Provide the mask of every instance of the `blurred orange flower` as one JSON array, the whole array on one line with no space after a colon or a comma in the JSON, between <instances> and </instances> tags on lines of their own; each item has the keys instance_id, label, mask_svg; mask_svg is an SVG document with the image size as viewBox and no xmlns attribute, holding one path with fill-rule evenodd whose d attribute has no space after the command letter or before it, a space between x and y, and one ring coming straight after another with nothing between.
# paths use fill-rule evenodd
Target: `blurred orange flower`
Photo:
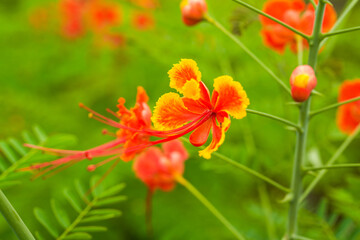
<instances>
[{"instance_id":1,"label":"blurred orange flower","mask_svg":"<svg viewBox=\"0 0 360 240\"><path fill-rule=\"evenodd\" d=\"M337 113L337 125L341 131L347 134L351 134L356 128L360 122L360 100L354 102L348 103L339 107ZM356 79L351 81L345 81L340 87L339 96L338 101L340 102L348 100L356 97L360 97L360 79Z\"/></svg>"},{"instance_id":2,"label":"blurred orange flower","mask_svg":"<svg viewBox=\"0 0 360 240\"><path fill-rule=\"evenodd\" d=\"M61 0L59 3L60 22L61 26L61 32L65 37L72 38L76 38L81 36L85 31L85 24L83 18L85 10L86 5L86 1L78 0Z\"/></svg>"},{"instance_id":3,"label":"blurred orange flower","mask_svg":"<svg viewBox=\"0 0 360 240\"><path fill-rule=\"evenodd\" d=\"M132 18L132 23L135 28L139 30L148 30L153 28L154 26L154 20L153 16L149 13L141 12L134 12Z\"/></svg>"},{"instance_id":4,"label":"blurred orange flower","mask_svg":"<svg viewBox=\"0 0 360 240\"><path fill-rule=\"evenodd\" d=\"M279 20L304 33L304 34L311 35L313 30L313 26L315 17L315 10L312 4L307 4L302 0L269 0L264 4L263 11ZM308 45L307 41L294 33L290 30L273 21L263 16L260 16L260 20L262 25L262 29L261 34L263 38L265 45L280 53L282 53L287 45L290 45L291 50L295 53L297 53L297 41L302 41L303 45L307 47ZM325 10L322 28L322 32L324 33L329 31L335 23L337 18L335 10L331 5L327 4ZM316 4L319 1L315 0Z\"/></svg>"},{"instance_id":5,"label":"blurred orange flower","mask_svg":"<svg viewBox=\"0 0 360 240\"><path fill-rule=\"evenodd\" d=\"M183 21L185 25L191 26L195 25L203 20L205 15L207 11L207 5L205 0L182 0L180 7Z\"/></svg>"},{"instance_id":6,"label":"blurred orange flower","mask_svg":"<svg viewBox=\"0 0 360 240\"><path fill-rule=\"evenodd\" d=\"M175 185L175 179L177 175L182 175L184 171L184 161L188 159L188 154L182 143L178 140L172 140L174 141L167 142L162 145L163 151L156 147L151 147L149 148L138 156L135 161L133 167L137 177L141 179L149 188L152 192L158 188L164 191L169 191L173 189Z\"/></svg>"}]
</instances>

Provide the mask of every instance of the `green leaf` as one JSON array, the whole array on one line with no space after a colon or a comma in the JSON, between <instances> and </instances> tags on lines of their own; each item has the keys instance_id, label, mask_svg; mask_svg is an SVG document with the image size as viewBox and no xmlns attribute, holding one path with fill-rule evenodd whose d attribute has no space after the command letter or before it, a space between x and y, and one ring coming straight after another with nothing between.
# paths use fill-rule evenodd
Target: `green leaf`
<instances>
[{"instance_id":1,"label":"green leaf","mask_svg":"<svg viewBox=\"0 0 360 240\"><path fill-rule=\"evenodd\" d=\"M39 142L43 142L46 141L47 137L46 133L38 126L34 126L33 129L33 130L35 134L35 135L39 141Z\"/></svg>"},{"instance_id":2,"label":"green leaf","mask_svg":"<svg viewBox=\"0 0 360 240\"><path fill-rule=\"evenodd\" d=\"M24 131L22 134L22 136L25 142L31 144L35 144L37 143L35 139L33 137L28 131Z\"/></svg>"},{"instance_id":3,"label":"green leaf","mask_svg":"<svg viewBox=\"0 0 360 240\"><path fill-rule=\"evenodd\" d=\"M58 238L56 237L59 236L59 232L57 228L53 225L52 226L51 220L44 210L39 208L35 208L34 210L34 214L36 218L44 227L54 238Z\"/></svg>"},{"instance_id":4,"label":"green leaf","mask_svg":"<svg viewBox=\"0 0 360 240\"><path fill-rule=\"evenodd\" d=\"M92 189L92 194L94 198L99 196L103 191L103 188L101 184L99 184L99 185L95 187L97 188ZM101 178L98 176L93 176L90 181L90 186L92 187L98 184L98 182Z\"/></svg>"},{"instance_id":5,"label":"green leaf","mask_svg":"<svg viewBox=\"0 0 360 240\"><path fill-rule=\"evenodd\" d=\"M81 184L81 183L78 179L76 180L75 181L75 187L77 192L80 197L80 198L85 200L86 199L88 201L90 201L88 194L87 196L86 193L87 191L83 184Z\"/></svg>"},{"instance_id":6,"label":"green leaf","mask_svg":"<svg viewBox=\"0 0 360 240\"><path fill-rule=\"evenodd\" d=\"M102 198L115 195L120 192L124 189L126 185L123 183L121 184L119 184L112 187L102 192L99 196L99 198Z\"/></svg>"},{"instance_id":7,"label":"green leaf","mask_svg":"<svg viewBox=\"0 0 360 240\"><path fill-rule=\"evenodd\" d=\"M51 201L51 205L52 211L53 211L56 218L60 225L64 227L66 229L71 223L67 214L58 204L55 199L52 199Z\"/></svg>"},{"instance_id":8,"label":"green leaf","mask_svg":"<svg viewBox=\"0 0 360 240\"><path fill-rule=\"evenodd\" d=\"M89 234L85 232L78 232L70 234L63 238L65 240L83 240L92 239L92 236Z\"/></svg>"},{"instance_id":9,"label":"green leaf","mask_svg":"<svg viewBox=\"0 0 360 240\"><path fill-rule=\"evenodd\" d=\"M3 180L4 181L0 181L0 189L4 189L10 187L21 184L23 182L14 180L13 181Z\"/></svg>"},{"instance_id":10,"label":"green leaf","mask_svg":"<svg viewBox=\"0 0 360 240\"><path fill-rule=\"evenodd\" d=\"M102 232L107 231L107 228L106 227L98 226L79 226L81 227L77 227L72 230L74 232Z\"/></svg>"},{"instance_id":11,"label":"green leaf","mask_svg":"<svg viewBox=\"0 0 360 240\"><path fill-rule=\"evenodd\" d=\"M39 240L47 240L37 231L36 230L35 235L36 239Z\"/></svg>"},{"instance_id":12,"label":"green leaf","mask_svg":"<svg viewBox=\"0 0 360 240\"><path fill-rule=\"evenodd\" d=\"M22 156L27 154L27 150L25 148L19 141L14 138L10 138L9 141L9 142L14 149L21 155L22 155Z\"/></svg>"},{"instance_id":13,"label":"green leaf","mask_svg":"<svg viewBox=\"0 0 360 240\"><path fill-rule=\"evenodd\" d=\"M2 141L0 143L0 149L8 160L11 162L9 163L15 163L17 161L17 157L16 155L11 148L6 142Z\"/></svg>"},{"instance_id":14,"label":"green leaf","mask_svg":"<svg viewBox=\"0 0 360 240\"><path fill-rule=\"evenodd\" d=\"M95 205L95 206L99 206L108 205L124 201L128 198L125 196L115 196L117 197L112 197L103 199L96 202Z\"/></svg>"},{"instance_id":15,"label":"green leaf","mask_svg":"<svg viewBox=\"0 0 360 240\"><path fill-rule=\"evenodd\" d=\"M120 215L111 214L107 214L105 215L97 215L84 218L81 222L83 223L94 222L105 220L117 217Z\"/></svg>"},{"instance_id":16,"label":"green leaf","mask_svg":"<svg viewBox=\"0 0 360 240\"><path fill-rule=\"evenodd\" d=\"M91 210L88 215L109 215L107 214L119 215L119 216L123 213L120 210L114 209L93 209L95 210Z\"/></svg>"},{"instance_id":17,"label":"green leaf","mask_svg":"<svg viewBox=\"0 0 360 240\"><path fill-rule=\"evenodd\" d=\"M67 189L66 190L65 188L63 192L65 197L69 203L74 209L76 211L79 213L83 210L82 209L81 205L76 198L76 197L72 192Z\"/></svg>"}]
</instances>

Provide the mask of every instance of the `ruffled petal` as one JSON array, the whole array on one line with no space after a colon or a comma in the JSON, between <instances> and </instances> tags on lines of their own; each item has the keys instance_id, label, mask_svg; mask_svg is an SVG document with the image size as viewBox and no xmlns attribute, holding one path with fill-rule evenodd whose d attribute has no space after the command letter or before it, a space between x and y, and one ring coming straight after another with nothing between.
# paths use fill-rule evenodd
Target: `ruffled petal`
<instances>
[{"instance_id":1,"label":"ruffled petal","mask_svg":"<svg viewBox=\"0 0 360 240\"><path fill-rule=\"evenodd\" d=\"M160 130L169 130L177 128L182 126L190 121L197 119L200 115L189 111L185 106L184 103L179 95L175 93L167 93L160 97L156 104L156 105L152 119L155 127Z\"/></svg>"},{"instance_id":2,"label":"ruffled petal","mask_svg":"<svg viewBox=\"0 0 360 240\"><path fill-rule=\"evenodd\" d=\"M246 116L246 109L249 104L249 100L247 97L246 93L240 83L235 81L229 76L220 76L214 80L214 89L212 99L212 103L214 107L214 112L224 111L235 118L240 119Z\"/></svg>"},{"instance_id":3,"label":"ruffled petal","mask_svg":"<svg viewBox=\"0 0 360 240\"><path fill-rule=\"evenodd\" d=\"M218 149L219 146L224 142L225 138L225 131L229 128L230 122L231 122L229 118L225 118L223 123L219 126L216 123L216 121L213 117L212 122L212 141L208 147L207 147L203 150L199 151L199 156L209 159L211 158L211 154Z\"/></svg>"},{"instance_id":4,"label":"ruffled petal","mask_svg":"<svg viewBox=\"0 0 360 240\"><path fill-rule=\"evenodd\" d=\"M180 93L184 94L185 97L193 98L198 99L200 95L199 83L201 80L201 74L199 70L195 61L191 59L182 59L178 64L174 64L173 68L168 72L170 80L170 87L176 89ZM191 81L190 85L187 84Z\"/></svg>"}]
</instances>

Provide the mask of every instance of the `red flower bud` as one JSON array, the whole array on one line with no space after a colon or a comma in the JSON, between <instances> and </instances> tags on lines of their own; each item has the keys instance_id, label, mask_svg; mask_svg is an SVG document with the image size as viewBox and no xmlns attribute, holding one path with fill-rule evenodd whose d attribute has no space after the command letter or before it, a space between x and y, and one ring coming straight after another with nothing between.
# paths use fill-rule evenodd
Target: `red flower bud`
<instances>
[{"instance_id":1,"label":"red flower bud","mask_svg":"<svg viewBox=\"0 0 360 240\"><path fill-rule=\"evenodd\" d=\"M182 19L185 24L189 26L192 26L198 23L203 20L204 20L204 16L207 11L207 5L205 0L183 0L180 6L182 15Z\"/></svg>"},{"instance_id":2,"label":"red flower bud","mask_svg":"<svg viewBox=\"0 0 360 240\"><path fill-rule=\"evenodd\" d=\"M291 90L291 94L293 99L298 102L302 102L306 101L309 97L311 93L311 92L315 87L317 83L317 80L314 71L312 67L308 65L301 65L297 67L296 67L292 73L290 79Z\"/></svg>"}]
</instances>

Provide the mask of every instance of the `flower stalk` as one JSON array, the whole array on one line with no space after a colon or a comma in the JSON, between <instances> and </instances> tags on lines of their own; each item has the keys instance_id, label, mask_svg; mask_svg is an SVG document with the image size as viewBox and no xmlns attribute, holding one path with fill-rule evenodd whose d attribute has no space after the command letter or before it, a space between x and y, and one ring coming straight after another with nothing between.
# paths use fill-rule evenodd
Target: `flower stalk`
<instances>
[{"instance_id":1,"label":"flower stalk","mask_svg":"<svg viewBox=\"0 0 360 240\"><path fill-rule=\"evenodd\" d=\"M245 239L236 229L216 208L197 190L194 186L180 175L179 174L176 178L177 182L184 186L187 190L191 193L209 210L219 221L223 223L225 227L229 229L238 240L245 240Z\"/></svg>"},{"instance_id":2,"label":"flower stalk","mask_svg":"<svg viewBox=\"0 0 360 240\"><path fill-rule=\"evenodd\" d=\"M302 190L302 174L301 169L302 163L306 154L306 146L308 131L308 127L310 116L311 95L307 100L301 105L299 119L299 123L302 127L303 131L301 132L297 132L296 144L295 149L295 155L293 168L291 186L291 192L292 198L290 202L289 212L288 217L288 223L286 237L289 240L295 240L298 232L297 224L298 226L298 216L300 201ZM309 42L310 49L309 52L308 65L315 69L321 40L320 36L321 34L321 28L326 4L324 1L320 0L315 13L315 21L313 31L313 33Z\"/></svg>"},{"instance_id":3,"label":"flower stalk","mask_svg":"<svg viewBox=\"0 0 360 240\"><path fill-rule=\"evenodd\" d=\"M0 188L0 211L17 236L19 240L35 240L35 239L28 228L27 227L9 201L4 194Z\"/></svg>"}]
</instances>

